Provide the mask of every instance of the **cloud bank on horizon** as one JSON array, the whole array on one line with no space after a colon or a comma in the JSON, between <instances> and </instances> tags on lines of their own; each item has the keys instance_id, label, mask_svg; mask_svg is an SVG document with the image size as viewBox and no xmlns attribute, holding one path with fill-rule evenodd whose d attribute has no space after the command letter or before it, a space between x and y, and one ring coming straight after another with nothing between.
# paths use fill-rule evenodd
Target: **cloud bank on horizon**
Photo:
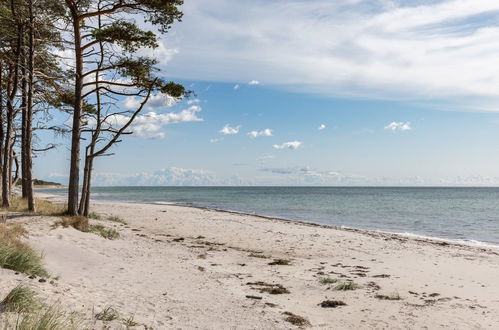
<instances>
[{"instance_id":1,"label":"cloud bank on horizon","mask_svg":"<svg viewBox=\"0 0 499 330\"><path fill-rule=\"evenodd\" d=\"M246 82L250 85L258 85L260 81L298 91L317 93L335 97L424 100L481 110L499 111L499 67L496 62L499 51L499 0L437 0L433 1L367 0L329 1L321 0L251 1L205 0L184 3L185 18L182 23L174 26L174 34L167 37L169 47L176 50L168 59L168 72L174 76L187 79L229 82ZM199 54L204 54L200 61Z\"/></svg>"}]
</instances>

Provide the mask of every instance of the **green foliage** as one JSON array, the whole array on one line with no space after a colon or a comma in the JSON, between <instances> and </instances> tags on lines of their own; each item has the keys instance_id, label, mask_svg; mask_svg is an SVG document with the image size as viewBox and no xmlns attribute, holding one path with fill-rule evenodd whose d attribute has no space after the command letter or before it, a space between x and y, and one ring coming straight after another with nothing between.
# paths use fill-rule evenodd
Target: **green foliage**
<instances>
[{"instance_id":1,"label":"green foliage","mask_svg":"<svg viewBox=\"0 0 499 330\"><path fill-rule=\"evenodd\" d=\"M156 25L161 32L166 32L175 21L180 21L183 15L183 13L177 8L183 4L183 0L137 0L139 1L133 1L140 4L140 6L135 7L144 12L146 17L146 21Z\"/></svg>"},{"instance_id":2,"label":"green foliage","mask_svg":"<svg viewBox=\"0 0 499 330\"><path fill-rule=\"evenodd\" d=\"M183 85L170 81L171 82L163 83L160 87L160 89L159 89L161 93L169 95L173 97L178 98L184 97L188 93Z\"/></svg>"},{"instance_id":3,"label":"green foliage","mask_svg":"<svg viewBox=\"0 0 499 330\"><path fill-rule=\"evenodd\" d=\"M92 36L96 41L113 43L118 45L128 52L136 52L140 47L154 48L158 47L156 35L151 31L145 31L140 29L133 23L121 20L112 23L104 28L96 29L92 32Z\"/></svg>"}]
</instances>

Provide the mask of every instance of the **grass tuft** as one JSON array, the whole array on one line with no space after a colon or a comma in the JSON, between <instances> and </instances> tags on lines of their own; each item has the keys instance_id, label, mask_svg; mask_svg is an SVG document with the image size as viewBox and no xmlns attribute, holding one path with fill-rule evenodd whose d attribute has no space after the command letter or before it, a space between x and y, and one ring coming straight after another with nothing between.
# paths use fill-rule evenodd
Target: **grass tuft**
<instances>
[{"instance_id":1,"label":"grass tuft","mask_svg":"<svg viewBox=\"0 0 499 330\"><path fill-rule=\"evenodd\" d=\"M329 277L324 277L320 279L319 282L324 285L333 284L338 282L338 279L333 278Z\"/></svg>"},{"instance_id":2,"label":"grass tuft","mask_svg":"<svg viewBox=\"0 0 499 330\"><path fill-rule=\"evenodd\" d=\"M24 236L26 232L23 227L17 224L10 225L4 224L0 224L0 267L17 271L30 275L45 277L49 275L42 265L42 257L28 245L20 240L20 237Z\"/></svg>"},{"instance_id":3,"label":"grass tuft","mask_svg":"<svg viewBox=\"0 0 499 330\"><path fill-rule=\"evenodd\" d=\"M342 291L356 290L357 289L361 287L357 284L353 282L343 282L334 287L335 290Z\"/></svg>"},{"instance_id":4,"label":"grass tuft","mask_svg":"<svg viewBox=\"0 0 499 330\"><path fill-rule=\"evenodd\" d=\"M102 220L102 218L98 213L94 212L90 212L88 215L88 218L98 220Z\"/></svg>"},{"instance_id":5,"label":"grass tuft","mask_svg":"<svg viewBox=\"0 0 499 330\"><path fill-rule=\"evenodd\" d=\"M140 324L134 321L134 317L132 314L129 318L125 319L123 319L123 323L127 328L132 327L138 326Z\"/></svg>"},{"instance_id":6,"label":"grass tuft","mask_svg":"<svg viewBox=\"0 0 499 330\"><path fill-rule=\"evenodd\" d=\"M9 293L0 303L0 312L14 312L18 313L25 312L30 312L38 308L39 304L36 298L34 291L26 286L20 285L15 288L9 292Z\"/></svg>"},{"instance_id":7,"label":"grass tuft","mask_svg":"<svg viewBox=\"0 0 499 330\"><path fill-rule=\"evenodd\" d=\"M73 314L69 315L63 312L58 306L54 305L55 306L44 306L32 313L21 313L17 315L15 321L12 321L12 324L7 324L6 329L27 330L75 330L80 328Z\"/></svg>"},{"instance_id":8,"label":"grass tuft","mask_svg":"<svg viewBox=\"0 0 499 330\"><path fill-rule=\"evenodd\" d=\"M95 317L97 320L106 321L111 321L115 320L119 318L119 314L118 311L111 306L107 306L99 313L95 315Z\"/></svg>"},{"instance_id":9,"label":"grass tuft","mask_svg":"<svg viewBox=\"0 0 499 330\"><path fill-rule=\"evenodd\" d=\"M126 225L127 223L126 221L118 216L110 216L105 219L112 222L120 223Z\"/></svg>"},{"instance_id":10,"label":"grass tuft","mask_svg":"<svg viewBox=\"0 0 499 330\"><path fill-rule=\"evenodd\" d=\"M107 239L113 240L119 237L119 233L115 230L111 228L107 228L102 225L90 225L88 219L82 216L71 216L73 217L66 216L59 221L54 224L54 226L62 225L65 228L70 227L70 226L80 231L90 233L94 233L99 235Z\"/></svg>"},{"instance_id":11,"label":"grass tuft","mask_svg":"<svg viewBox=\"0 0 499 330\"><path fill-rule=\"evenodd\" d=\"M107 228L101 225L90 225L88 231L86 232L91 232L99 235L103 237L104 238L112 240L115 239L119 238L119 233L115 230L111 228Z\"/></svg>"},{"instance_id":12,"label":"grass tuft","mask_svg":"<svg viewBox=\"0 0 499 330\"><path fill-rule=\"evenodd\" d=\"M283 312L283 314L287 316L284 320L294 325L301 327L311 326L310 322L305 318L301 316L294 314L290 312Z\"/></svg>"},{"instance_id":13,"label":"grass tuft","mask_svg":"<svg viewBox=\"0 0 499 330\"><path fill-rule=\"evenodd\" d=\"M53 225L56 227L60 225L65 228L70 227L72 227L80 231L84 232L88 232L90 227L89 222L87 218L82 216L64 216L66 217L62 217L60 221L57 222Z\"/></svg>"}]
</instances>

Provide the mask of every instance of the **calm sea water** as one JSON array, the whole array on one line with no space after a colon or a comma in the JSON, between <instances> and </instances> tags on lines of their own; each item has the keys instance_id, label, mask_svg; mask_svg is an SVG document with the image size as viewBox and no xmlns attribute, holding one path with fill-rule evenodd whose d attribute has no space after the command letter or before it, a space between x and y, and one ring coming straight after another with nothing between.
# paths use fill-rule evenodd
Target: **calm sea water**
<instances>
[{"instance_id":1,"label":"calm sea water","mask_svg":"<svg viewBox=\"0 0 499 330\"><path fill-rule=\"evenodd\" d=\"M420 235L476 243L488 243L499 244L499 188L431 188L347 187L98 187L93 189L93 199L111 201L144 202L163 202L206 207L266 215L324 224ZM66 190L52 189L46 193L63 194Z\"/></svg>"}]
</instances>

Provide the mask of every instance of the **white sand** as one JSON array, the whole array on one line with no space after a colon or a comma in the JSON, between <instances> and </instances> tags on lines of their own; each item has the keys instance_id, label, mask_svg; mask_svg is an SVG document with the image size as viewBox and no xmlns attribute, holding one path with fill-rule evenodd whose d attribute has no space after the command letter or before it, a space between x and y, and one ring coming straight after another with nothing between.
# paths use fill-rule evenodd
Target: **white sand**
<instances>
[{"instance_id":1,"label":"white sand","mask_svg":"<svg viewBox=\"0 0 499 330\"><path fill-rule=\"evenodd\" d=\"M29 244L44 253L47 270L59 280L42 283L7 270L0 270L0 298L20 282L30 283L47 301L59 301L67 309L82 312L89 326L100 330L103 324L93 320L93 315L108 305L114 306L124 319L133 315L135 321L155 329L288 329L296 327L284 320L286 311L303 316L317 329L432 329L439 328L468 329L499 328L499 255L491 250L455 245L441 245L422 240L410 239L395 235L342 230L260 217L169 205L128 204L124 203L95 203L93 211L105 215L117 215L129 222L127 226L106 221L92 221L117 229L122 237L116 240L107 240L94 234L79 232L71 228L50 228L56 218L44 217L19 217L8 221L23 222L30 233ZM344 281L352 280L361 287L352 291L334 291L334 285L323 285L318 280L326 275ZM289 290L289 294L272 295L258 290L259 286L246 284L259 281L280 284ZM335 308L323 308L317 305L326 299L342 300L348 305ZM291 265L267 265L275 258L291 259ZM376 298L377 294L391 296L400 295L401 300L383 300ZM108 326L118 329L123 327L122 321L112 321ZM260 296L262 300L250 299L247 295ZM268 256L272 258L256 258L250 254Z\"/></svg>"}]
</instances>

